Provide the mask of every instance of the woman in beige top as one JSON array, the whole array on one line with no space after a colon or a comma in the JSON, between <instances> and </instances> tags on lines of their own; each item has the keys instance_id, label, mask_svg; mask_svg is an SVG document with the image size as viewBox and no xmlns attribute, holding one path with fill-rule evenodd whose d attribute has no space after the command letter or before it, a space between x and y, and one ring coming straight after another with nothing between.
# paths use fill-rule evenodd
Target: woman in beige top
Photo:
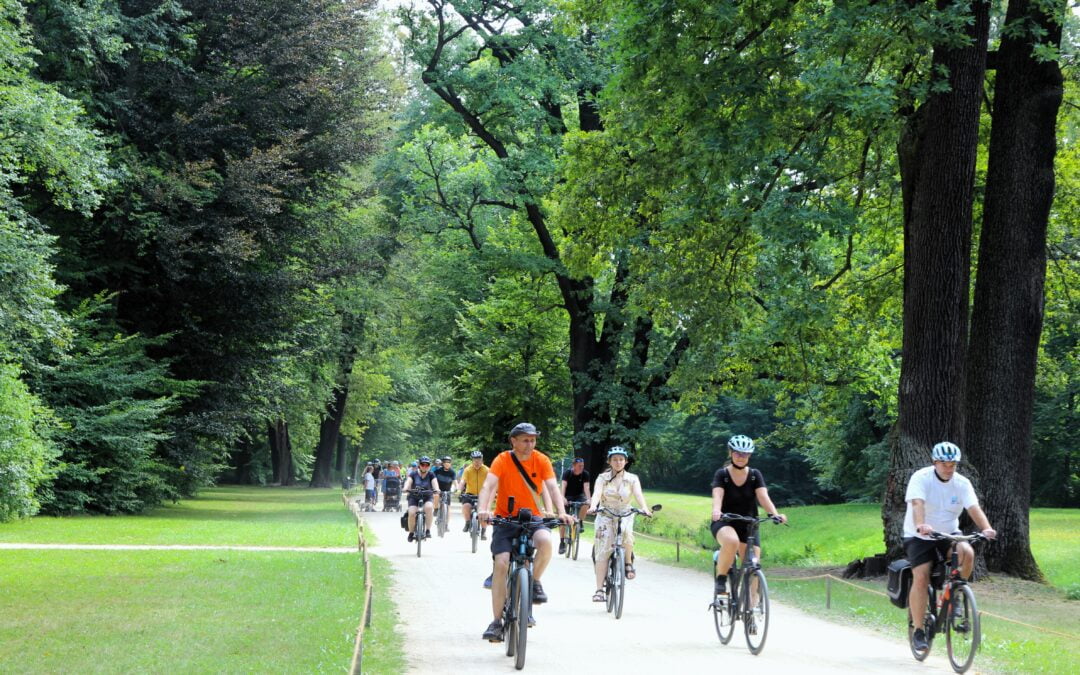
<instances>
[{"instance_id":1,"label":"woman in beige top","mask_svg":"<svg viewBox=\"0 0 1080 675\"><path fill-rule=\"evenodd\" d=\"M598 476L592 495L589 513L594 515L601 507L622 514L630 509L632 497L651 518L650 508L646 505L638 476L625 471L628 458L626 449L616 445L608 451L609 469ZM614 549L616 533L616 519L605 513L596 515L594 540L595 562L594 568L596 576L597 590L593 597L594 602L605 602L604 581L609 559ZM622 541L626 556L626 579L634 579L636 574L633 564L633 548L634 544L633 529L634 515L622 519Z\"/></svg>"}]
</instances>

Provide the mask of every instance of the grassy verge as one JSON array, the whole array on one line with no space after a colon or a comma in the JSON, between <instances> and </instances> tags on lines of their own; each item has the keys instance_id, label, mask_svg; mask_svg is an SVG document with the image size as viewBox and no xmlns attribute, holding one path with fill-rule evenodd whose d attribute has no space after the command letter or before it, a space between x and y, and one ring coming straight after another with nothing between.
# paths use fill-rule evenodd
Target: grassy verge
<instances>
[{"instance_id":1,"label":"grassy verge","mask_svg":"<svg viewBox=\"0 0 1080 675\"><path fill-rule=\"evenodd\" d=\"M348 668L363 601L363 568L359 554L220 551L17 551L3 551L0 583L0 672L338 672ZM0 541L117 544L223 544L301 546L356 546L355 521L341 503L339 491L256 488L220 488L192 501L159 509L145 516L80 518L40 518L0 526ZM382 559L371 558L374 590L373 622L366 633L364 672L399 673L404 663L395 629L396 615L389 592L389 567Z\"/></svg>"}]
</instances>

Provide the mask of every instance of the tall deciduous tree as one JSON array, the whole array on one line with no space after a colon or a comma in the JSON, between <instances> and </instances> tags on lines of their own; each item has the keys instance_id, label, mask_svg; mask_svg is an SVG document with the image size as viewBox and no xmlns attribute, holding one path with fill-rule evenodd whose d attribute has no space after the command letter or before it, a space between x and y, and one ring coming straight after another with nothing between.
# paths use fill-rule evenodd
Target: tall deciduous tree
<instances>
[{"instance_id":1,"label":"tall deciduous tree","mask_svg":"<svg viewBox=\"0 0 1080 675\"><path fill-rule=\"evenodd\" d=\"M968 357L965 448L983 484L983 507L993 526L1001 532L1001 541L984 552L988 568L1027 578L1041 577L1030 549L1029 526L1030 483L1032 454L1032 425L1036 368L1042 331L1046 266L1047 226L1054 194L1057 117L1063 94L1063 77L1057 60L1066 3L1031 0L1010 0L999 49L993 54L995 77L988 168ZM994 484L1008 489L989 489Z\"/></svg>"}]
</instances>

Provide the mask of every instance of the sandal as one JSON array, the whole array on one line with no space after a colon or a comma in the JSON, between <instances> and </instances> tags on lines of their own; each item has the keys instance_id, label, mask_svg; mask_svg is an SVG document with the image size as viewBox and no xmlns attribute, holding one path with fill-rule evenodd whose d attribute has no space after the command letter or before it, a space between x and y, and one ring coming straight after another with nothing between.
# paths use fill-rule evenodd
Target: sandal
<instances>
[{"instance_id":1,"label":"sandal","mask_svg":"<svg viewBox=\"0 0 1080 675\"><path fill-rule=\"evenodd\" d=\"M606 595L604 589L598 589L594 594L592 598L593 602L606 602Z\"/></svg>"},{"instance_id":2,"label":"sandal","mask_svg":"<svg viewBox=\"0 0 1080 675\"><path fill-rule=\"evenodd\" d=\"M632 563L626 563L624 572L627 580L633 580L636 576L636 571Z\"/></svg>"}]
</instances>

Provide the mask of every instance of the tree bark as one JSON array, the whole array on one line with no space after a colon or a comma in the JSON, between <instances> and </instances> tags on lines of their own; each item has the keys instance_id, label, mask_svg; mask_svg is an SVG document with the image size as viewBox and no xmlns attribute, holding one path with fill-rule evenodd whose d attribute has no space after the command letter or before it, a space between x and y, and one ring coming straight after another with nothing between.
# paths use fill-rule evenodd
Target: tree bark
<instances>
[{"instance_id":1,"label":"tree bark","mask_svg":"<svg viewBox=\"0 0 1080 675\"><path fill-rule=\"evenodd\" d=\"M324 488L332 486L332 478L331 469L335 451L338 441L341 423L344 417L348 391L344 385L335 389L332 400L329 404L325 415L320 425L320 436L312 471L312 476L309 487L320 487Z\"/></svg>"},{"instance_id":2,"label":"tree bark","mask_svg":"<svg viewBox=\"0 0 1080 675\"><path fill-rule=\"evenodd\" d=\"M933 62L935 73L944 68L948 75L949 91L933 93L910 118L898 146L904 206L904 247L903 350L899 392L898 420L890 452L890 465L882 508L887 553L894 558L900 553L907 481L914 470L929 463L930 446L945 439L961 443L964 426L963 410L974 176L989 19L988 3L975 0L970 4L973 20L966 29L971 43L960 48L935 47Z\"/></svg>"},{"instance_id":3,"label":"tree bark","mask_svg":"<svg viewBox=\"0 0 1080 675\"><path fill-rule=\"evenodd\" d=\"M289 486L295 483L291 444L287 424L284 419L280 419L269 426L269 437L274 473L274 483L283 486Z\"/></svg>"},{"instance_id":4,"label":"tree bark","mask_svg":"<svg viewBox=\"0 0 1080 675\"><path fill-rule=\"evenodd\" d=\"M1058 47L1065 2L1058 3L1058 16L1047 16L1032 0L1010 0L1001 46L998 52L983 225L980 237L967 377L967 421L964 451L980 475L983 507L993 527L999 531L999 541L983 550L988 569L1035 580L1043 578L1030 550L1029 525L1033 405L1036 365L1043 320L1047 225L1054 192L1057 114L1063 97L1063 79L1058 63L1035 61L1031 29L1040 28L1047 32L1038 41Z\"/></svg>"}]
</instances>

